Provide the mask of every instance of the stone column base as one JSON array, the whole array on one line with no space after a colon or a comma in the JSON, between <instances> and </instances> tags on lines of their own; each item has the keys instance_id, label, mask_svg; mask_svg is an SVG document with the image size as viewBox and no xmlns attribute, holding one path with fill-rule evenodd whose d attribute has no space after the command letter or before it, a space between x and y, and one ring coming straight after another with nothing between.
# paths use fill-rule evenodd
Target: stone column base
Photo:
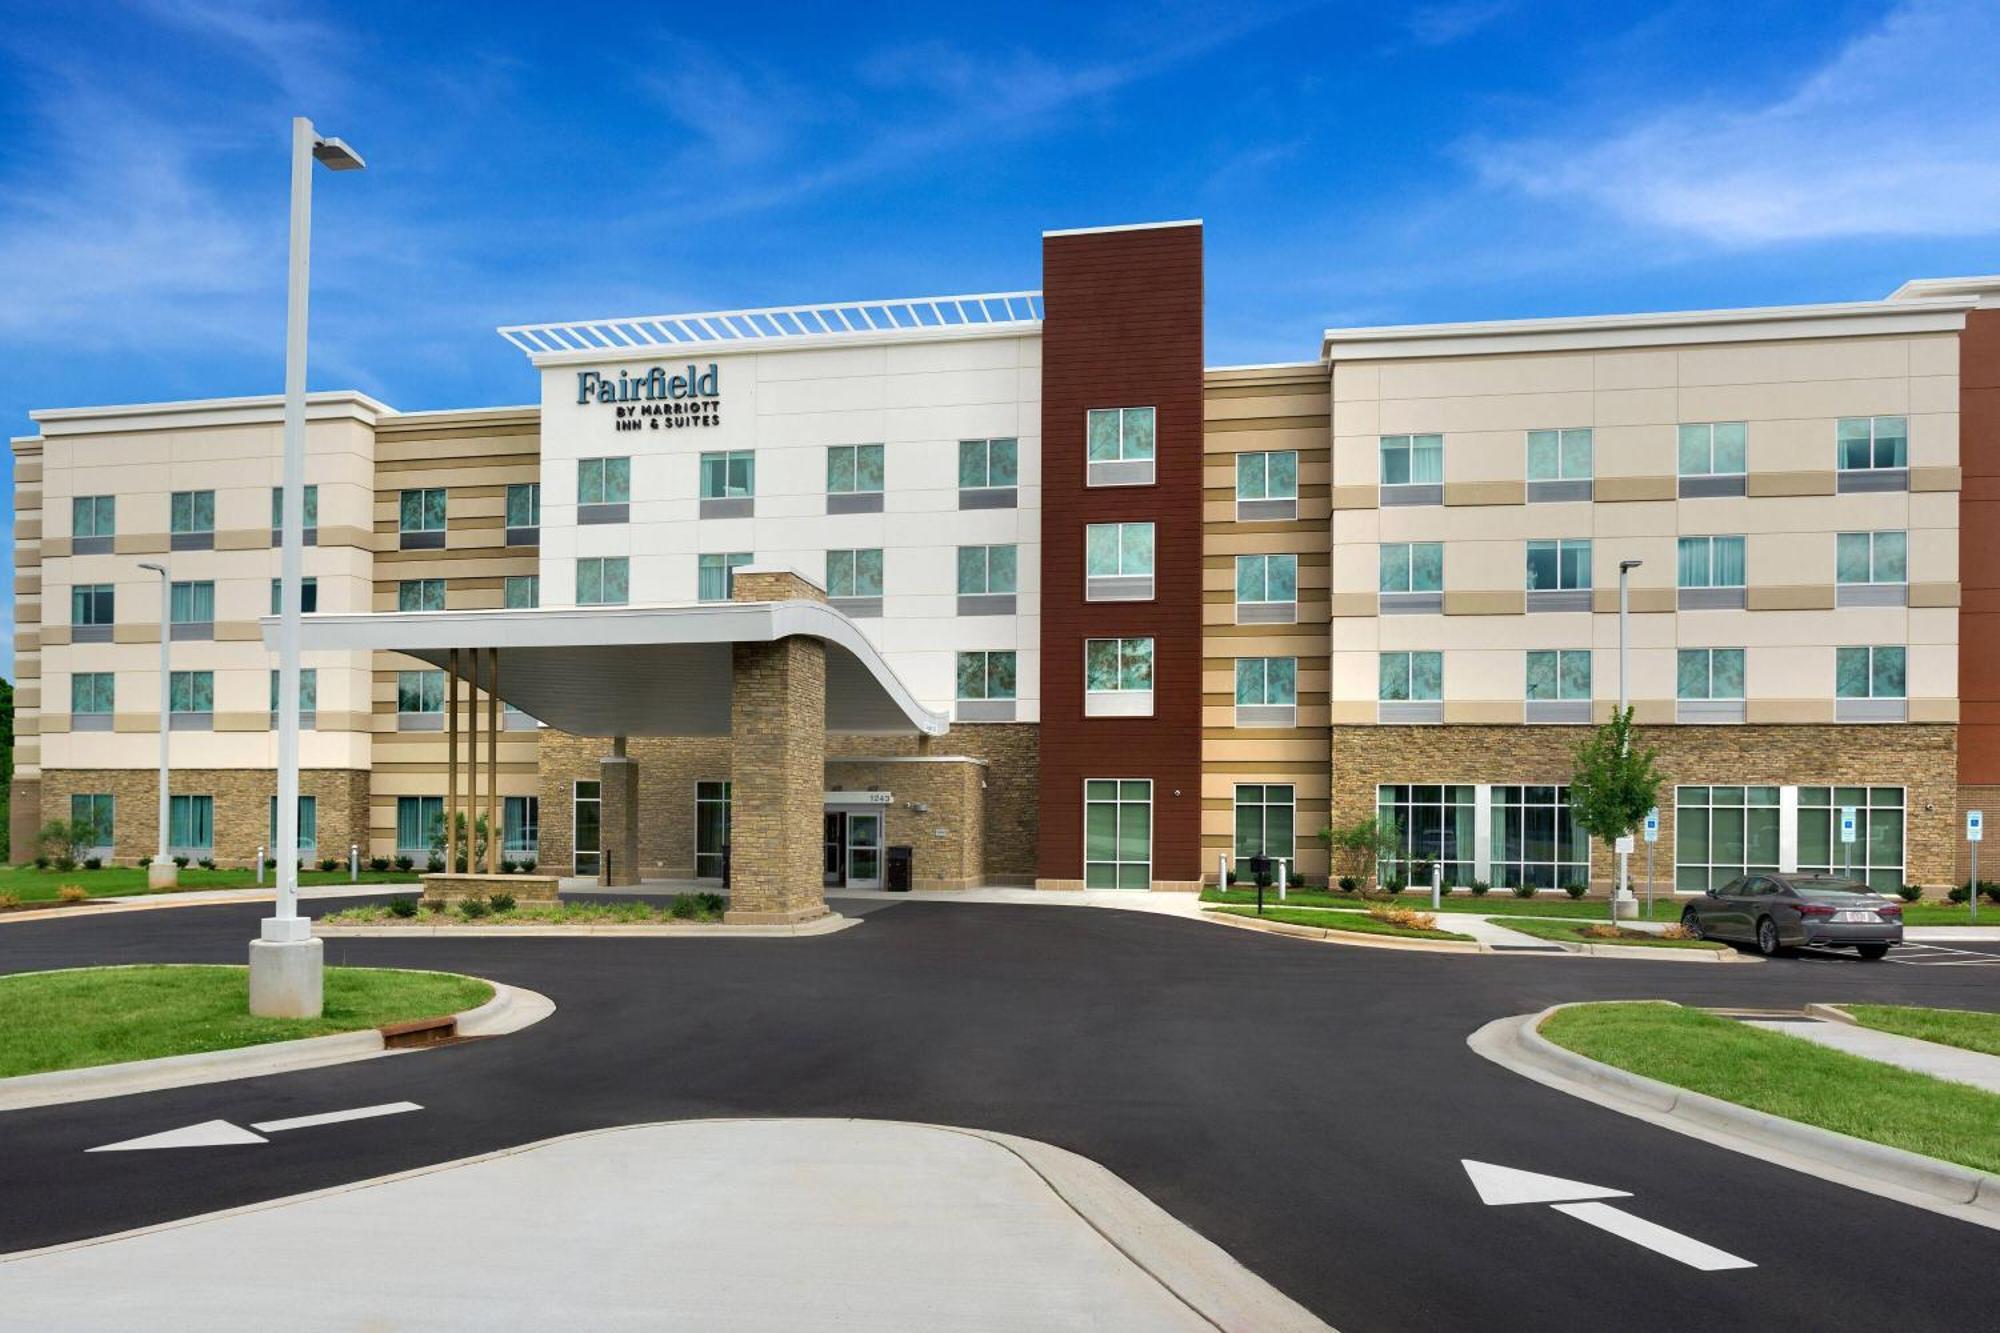
<instances>
[{"instance_id":1,"label":"stone column base","mask_svg":"<svg viewBox=\"0 0 2000 1333\"><path fill-rule=\"evenodd\" d=\"M723 921L725 925L790 925L818 919L831 915L831 911L824 903L787 910L725 910Z\"/></svg>"},{"instance_id":2,"label":"stone column base","mask_svg":"<svg viewBox=\"0 0 2000 1333\"><path fill-rule=\"evenodd\" d=\"M156 860L148 862L148 891L170 890L178 886L178 866L171 860Z\"/></svg>"},{"instance_id":3,"label":"stone column base","mask_svg":"<svg viewBox=\"0 0 2000 1333\"><path fill-rule=\"evenodd\" d=\"M318 1018L323 1013L323 942L315 937L297 940L253 940L249 946L249 1009L252 1016L279 1018Z\"/></svg>"}]
</instances>

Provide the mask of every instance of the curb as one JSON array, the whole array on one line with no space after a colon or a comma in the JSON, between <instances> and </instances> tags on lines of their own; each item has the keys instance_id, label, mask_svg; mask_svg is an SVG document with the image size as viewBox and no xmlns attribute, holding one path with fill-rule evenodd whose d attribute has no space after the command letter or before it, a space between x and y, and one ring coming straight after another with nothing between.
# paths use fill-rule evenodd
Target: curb
<instances>
[{"instance_id":1,"label":"curb","mask_svg":"<svg viewBox=\"0 0 2000 1333\"><path fill-rule=\"evenodd\" d=\"M1478 940L1430 940L1370 934L1331 927L1306 926L1204 910L1199 919L1224 925L1311 940L1384 949L1451 954L1478 954L1509 957L1593 957L1714 964L1763 962L1761 958L1729 950L1681 949L1650 946L1625 946L1549 940L1522 934L1523 939L1549 947L1536 949L1532 944L1514 947L1498 947Z\"/></svg>"},{"instance_id":2,"label":"curb","mask_svg":"<svg viewBox=\"0 0 2000 1333\"><path fill-rule=\"evenodd\" d=\"M1498 1019L1483 1026L1466 1041L1481 1056L1546 1086L1736 1152L2000 1231L2000 1177L1976 1170L1770 1114L1622 1070L1560 1047L1539 1034L1540 1023L1567 1005L1555 1005L1534 1014Z\"/></svg>"},{"instance_id":3,"label":"curb","mask_svg":"<svg viewBox=\"0 0 2000 1333\"><path fill-rule=\"evenodd\" d=\"M388 1050L381 1029L371 1028L351 1032L76 1069L0 1078L0 1112L99 1099L297 1071L403 1052ZM476 977L495 988L493 997L480 1006L451 1016L459 1036L496 1036L520 1030L553 1014L555 1003L538 993Z\"/></svg>"},{"instance_id":4,"label":"curb","mask_svg":"<svg viewBox=\"0 0 2000 1333\"><path fill-rule=\"evenodd\" d=\"M74 904L22 907L0 913L0 925L15 923L98 916L124 912L251 904L268 904L275 901L275 890L253 886L236 889L169 891L157 894L139 893L98 896ZM300 891L300 902L393 894L415 886L396 882L383 884L303 886Z\"/></svg>"},{"instance_id":5,"label":"curb","mask_svg":"<svg viewBox=\"0 0 2000 1333\"><path fill-rule=\"evenodd\" d=\"M774 925L630 924L547 925L543 926L458 925L444 926L328 925L315 920L312 934L317 938L463 938L566 937L769 938L825 936L862 924L862 918L831 913L808 922Z\"/></svg>"}]
</instances>

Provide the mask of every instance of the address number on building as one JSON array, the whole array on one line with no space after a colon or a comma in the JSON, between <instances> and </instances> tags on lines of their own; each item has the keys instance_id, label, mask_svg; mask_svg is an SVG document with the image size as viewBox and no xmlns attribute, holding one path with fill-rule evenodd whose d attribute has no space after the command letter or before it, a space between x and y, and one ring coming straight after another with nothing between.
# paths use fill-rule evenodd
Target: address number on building
<instances>
[{"instance_id":1,"label":"address number on building","mask_svg":"<svg viewBox=\"0 0 2000 1333\"><path fill-rule=\"evenodd\" d=\"M888 805L893 803L893 794L885 791L828 791L823 793L823 805Z\"/></svg>"}]
</instances>

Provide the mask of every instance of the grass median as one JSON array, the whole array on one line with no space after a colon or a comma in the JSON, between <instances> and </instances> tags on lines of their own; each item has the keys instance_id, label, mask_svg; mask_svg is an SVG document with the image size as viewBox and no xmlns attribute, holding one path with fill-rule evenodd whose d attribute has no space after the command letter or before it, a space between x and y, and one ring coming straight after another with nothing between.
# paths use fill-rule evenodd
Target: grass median
<instances>
[{"instance_id":1,"label":"grass median","mask_svg":"<svg viewBox=\"0 0 2000 1333\"><path fill-rule=\"evenodd\" d=\"M1543 920L1515 917L1493 917L1494 923L1524 934L1548 940L1585 944L1612 944L1622 946L1692 949L1718 951L1728 946L1716 942L1689 938L1669 938L1639 930L1618 928L1615 933L1595 934L1589 932L1610 932L1609 923L1578 921Z\"/></svg>"},{"instance_id":2,"label":"grass median","mask_svg":"<svg viewBox=\"0 0 2000 1333\"><path fill-rule=\"evenodd\" d=\"M2000 1013L1904 1006L1857 1004L1839 1005L1862 1026L1902 1036L1953 1046L2000 1057Z\"/></svg>"},{"instance_id":3,"label":"grass median","mask_svg":"<svg viewBox=\"0 0 2000 1333\"><path fill-rule=\"evenodd\" d=\"M494 993L490 983L456 974L385 969L328 967L324 974L324 1014L318 1019L255 1018L248 1013L248 976L246 967L148 965L80 969L0 977L0 1077L87 1067L326 1035L460 1012L487 1002Z\"/></svg>"},{"instance_id":4,"label":"grass median","mask_svg":"<svg viewBox=\"0 0 2000 1333\"><path fill-rule=\"evenodd\" d=\"M1367 913L1272 907L1268 905L1260 918L1254 907L1225 906L1208 909L1220 914L1308 927L1333 929L1358 933L1444 941L1469 941L1471 936L1437 929L1424 929L1383 920Z\"/></svg>"},{"instance_id":5,"label":"grass median","mask_svg":"<svg viewBox=\"0 0 2000 1333\"><path fill-rule=\"evenodd\" d=\"M1541 1036L1576 1053L1646 1077L1782 1117L1988 1172L2000 1172L2000 1095L1926 1076L1692 1009L1661 1003L1616 1003L1572 1006L1558 1011L1541 1025Z\"/></svg>"},{"instance_id":6,"label":"grass median","mask_svg":"<svg viewBox=\"0 0 2000 1333\"><path fill-rule=\"evenodd\" d=\"M0 868L0 904L9 900L21 904L59 901L64 887L74 885L90 898L148 893L147 870L137 866L106 866L94 871L79 867L68 871L39 870L31 865ZM177 890L233 889L258 888L254 869L204 869L192 866L179 870ZM417 871L361 871L359 884L417 884ZM331 872L301 871L298 883L308 886L349 884L349 875L345 868ZM263 887L273 887L274 871L266 871Z\"/></svg>"},{"instance_id":7,"label":"grass median","mask_svg":"<svg viewBox=\"0 0 2000 1333\"><path fill-rule=\"evenodd\" d=\"M1524 900L1497 889L1479 897L1466 892L1443 896L1438 911L1442 913L1472 913L1486 915L1513 913L1570 919L1608 920L1608 905L1602 901L1578 901L1556 893L1543 893ZM1368 900L1358 894L1290 889L1284 907L1314 907L1364 910L1379 906L1397 906L1431 912L1429 889L1411 887L1395 900ZM1207 889L1200 896L1205 903L1255 904L1255 888ZM1664 922L1679 922L1683 902L1662 891L1656 898L1652 919ZM1274 886L1264 891L1267 908L1278 902ZM1642 889L1639 895L1639 911L1644 914L1645 898Z\"/></svg>"}]
</instances>

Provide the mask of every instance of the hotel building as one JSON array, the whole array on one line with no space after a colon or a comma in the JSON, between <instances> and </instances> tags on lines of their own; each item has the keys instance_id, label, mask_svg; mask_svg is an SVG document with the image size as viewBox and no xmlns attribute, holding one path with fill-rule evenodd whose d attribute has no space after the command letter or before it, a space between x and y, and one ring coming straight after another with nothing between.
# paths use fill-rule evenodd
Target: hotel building
<instances>
[{"instance_id":1,"label":"hotel building","mask_svg":"<svg viewBox=\"0 0 2000 1333\"><path fill-rule=\"evenodd\" d=\"M1450 883L1604 884L1613 858L1572 826L1564 795L1574 747L1619 699L1619 565L1630 572L1629 699L1666 776L1657 877L1688 891L1755 869L1848 868L1882 886L1953 880L1961 809L2000 794L2000 539L2000 279L1917 280L1879 302L1329 331L1293 364L1206 368L1201 226L1177 223L1046 233L1040 290L507 327L539 384L532 406L404 413L351 391L309 397L302 835L317 858L430 856L435 830L478 778L476 813L502 827L502 855L566 875L721 880L778 916L810 915L822 885L878 885L905 848L915 884L1190 888L1261 848L1313 879L1330 873L1322 829L1378 813L1395 820L1405 862L1442 860ZM120 860L154 851L161 634L168 636L173 850L243 865L270 841L275 774L274 614L281 403L262 398L40 410L16 451L17 745L11 845L26 860L44 821L87 816Z\"/></svg>"}]
</instances>

